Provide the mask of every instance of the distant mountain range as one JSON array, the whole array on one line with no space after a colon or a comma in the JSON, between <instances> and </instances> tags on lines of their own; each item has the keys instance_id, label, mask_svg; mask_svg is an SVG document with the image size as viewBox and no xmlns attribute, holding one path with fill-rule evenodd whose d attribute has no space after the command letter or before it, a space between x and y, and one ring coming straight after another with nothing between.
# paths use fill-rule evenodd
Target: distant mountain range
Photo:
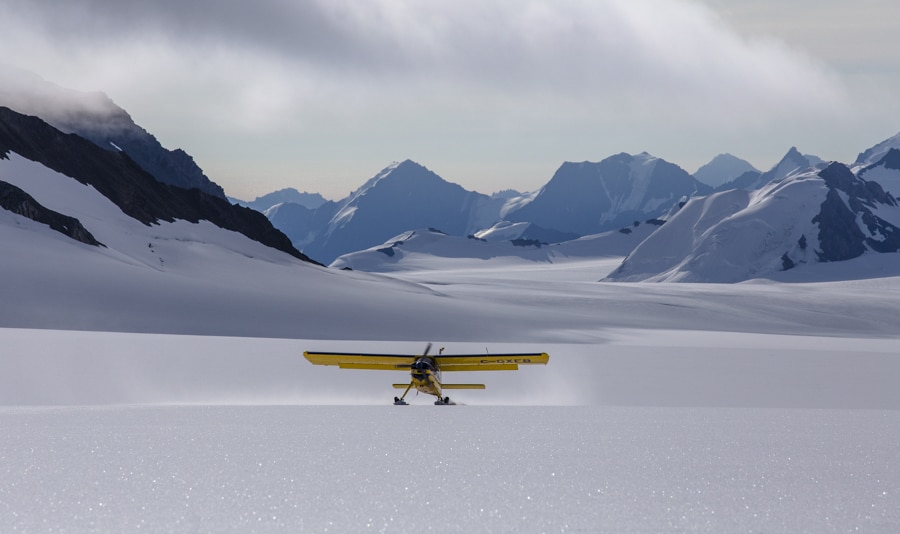
<instances>
[{"instance_id":1,"label":"distant mountain range","mask_svg":"<svg viewBox=\"0 0 900 534\"><path fill-rule=\"evenodd\" d=\"M296 189L292 188L285 188L256 198L252 201L245 201L229 197L229 200L233 203L251 208L264 213L268 210L273 208L281 204L297 204L309 209L316 209L325 203L326 199L317 193L300 192Z\"/></svg>"},{"instance_id":2,"label":"distant mountain range","mask_svg":"<svg viewBox=\"0 0 900 534\"><path fill-rule=\"evenodd\" d=\"M145 226L180 220L198 223L204 220L299 259L355 269L388 270L407 268L403 263L423 254L444 258L516 257L529 261L548 261L552 257L625 256L621 266L606 279L612 281L664 281L737 282L813 263L842 261L871 253L900 252L900 207L900 134L863 151L852 165L825 161L791 148L777 164L764 173L732 155L721 154L691 175L678 166L646 153L613 155L598 162L564 162L543 187L531 193L508 191L487 195L450 183L419 163L408 160L388 165L347 197L336 202L289 188L246 202L229 203L218 185L208 179L185 152L165 150L153 136L135 124L127 113L102 94L73 92L19 72L0 80L0 104L8 102L19 109L0 108L0 156L17 155L94 188L132 218ZM89 220L56 206L48 207L22 182L0 180L0 207L89 246L108 246Z\"/></svg>"},{"instance_id":3,"label":"distant mountain range","mask_svg":"<svg viewBox=\"0 0 900 534\"><path fill-rule=\"evenodd\" d=\"M371 247L412 228L436 228L445 233L458 236L476 235L482 239L511 238L532 239L552 243L615 229L665 214L673 205L695 195L713 191L677 166L645 153L637 155L619 154L599 162L564 163L544 187L534 194L507 194L488 196L451 184L418 163L408 160L385 168L348 197L338 202L327 202L313 209L291 202L275 205L265 211L274 224L281 229L307 254L328 263L343 254Z\"/></svg>"},{"instance_id":4,"label":"distant mountain range","mask_svg":"<svg viewBox=\"0 0 900 534\"><path fill-rule=\"evenodd\" d=\"M483 242L509 242L551 245L653 221L658 225L641 240L627 240L635 248L622 251L627 257L620 268L606 279L623 281L646 280L721 282L744 280L810 263L848 260L866 252L897 252L893 230L899 223L891 191L900 191L900 135L863 152L853 169L790 149L769 171L761 172L733 155L719 155L698 174L718 183L715 189L679 167L647 154L617 154L599 162L565 163L538 192L489 197L450 184L415 162L407 161L386 168L348 198L312 209L289 203L279 204L266 212L275 225L284 229L298 247L334 266L379 270L401 268L409 253L454 257L481 257L489 250ZM520 246L490 253L534 258L534 252ZM419 206L442 206L442 210L418 210ZM456 241L451 238L469 236L470 240ZM410 228L421 229L409 235ZM606 254L598 247L596 255Z\"/></svg>"},{"instance_id":5,"label":"distant mountain range","mask_svg":"<svg viewBox=\"0 0 900 534\"><path fill-rule=\"evenodd\" d=\"M715 188L732 181L747 173L761 174L753 165L746 161L730 154L725 153L717 155L709 162L698 169L693 175L695 179L702 183Z\"/></svg>"}]
</instances>

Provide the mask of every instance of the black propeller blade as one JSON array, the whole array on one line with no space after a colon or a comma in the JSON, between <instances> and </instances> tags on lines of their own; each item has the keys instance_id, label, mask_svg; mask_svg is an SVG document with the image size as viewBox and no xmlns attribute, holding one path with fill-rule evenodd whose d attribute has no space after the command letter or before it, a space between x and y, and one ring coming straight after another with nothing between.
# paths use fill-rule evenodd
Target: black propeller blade
<instances>
[{"instance_id":1,"label":"black propeller blade","mask_svg":"<svg viewBox=\"0 0 900 534\"><path fill-rule=\"evenodd\" d=\"M415 361L411 362L413 363L407 364L399 364L395 365L396 368L401 369L411 369L415 366ZM420 357L424 357L428 355L432 347L432 342L428 342L423 353Z\"/></svg>"}]
</instances>

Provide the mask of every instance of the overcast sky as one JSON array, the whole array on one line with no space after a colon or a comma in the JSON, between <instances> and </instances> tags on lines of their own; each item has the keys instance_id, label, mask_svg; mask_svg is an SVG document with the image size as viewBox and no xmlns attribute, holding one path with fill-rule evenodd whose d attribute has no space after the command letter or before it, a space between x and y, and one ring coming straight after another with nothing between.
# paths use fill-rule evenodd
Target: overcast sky
<instances>
[{"instance_id":1,"label":"overcast sky","mask_svg":"<svg viewBox=\"0 0 900 534\"><path fill-rule=\"evenodd\" d=\"M139 0L0 0L0 60L72 89L103 91L169 148L183 147L229 195L247 199L287 186L340 199L394 160L415 159L449 180L485 193L508 188L529 191L544 185L563 161L598 161L614 153L647 151L692 171L720 152L730 152L768 170L792 145L823 158L852 161L858 152L900 131L900 3L895 0L437 0Z\"/></svg>"}]
</instances>

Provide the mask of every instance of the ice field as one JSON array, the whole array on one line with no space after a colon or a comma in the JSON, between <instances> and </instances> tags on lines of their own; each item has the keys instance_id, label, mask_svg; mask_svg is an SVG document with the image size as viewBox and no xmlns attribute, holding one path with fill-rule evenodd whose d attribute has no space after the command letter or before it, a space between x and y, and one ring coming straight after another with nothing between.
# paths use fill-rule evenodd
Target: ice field
<instances>
[{"instance_id":1,"label":"ice field","mask_svg":"<svg viewBox=\"0 0 900 534\"><path fill-rule=\"evenodd\" d=\"M336 276L315 270L306 285L295 282L296 271L274 263L266 287L229 291L239 272L223 270L166 294L163 284L81 287L102 296L79 315L52 309L42 326L37 303L25 305L29 324L0 328L3 353L0 393L0 532L428 532L897 532L900 527L900 369L897 333L900 281L888 265L863 265L877 275L853 281L831 282L833 265L818 266L821 282L764 281L735 285L597 283L613 259L553 264L463 265L397 273L395 281L358 273L332 291L320 282ZM313 367L301 357L304 350L419 353L428 340L453 352L548 351L550 364L513 373L472 373L487 390L458 392L456 407L436 407L425 396L411 397L411 407L391 407L392 383L409 375ZM143 324L143 333L60 329L59 322L103 319L103 302L133 297L147 302L111 319L120 328ZM73 278L90 279L74 262ZM7 306L5 325L19 317Z\"/></svg>"}]
</instances>

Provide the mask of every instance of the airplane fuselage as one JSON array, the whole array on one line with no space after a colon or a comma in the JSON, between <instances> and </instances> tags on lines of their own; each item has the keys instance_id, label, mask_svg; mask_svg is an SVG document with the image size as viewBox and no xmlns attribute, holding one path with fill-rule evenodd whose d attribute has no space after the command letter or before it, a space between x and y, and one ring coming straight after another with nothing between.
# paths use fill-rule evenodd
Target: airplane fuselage
<instances>
[{"instance_id":1,"label":"airplane fuselage","mask_svg":"<svg viewBox=\"0 0 900 534\"><path fill-rule=\"evenodd\" d=\"M429 356L421 356L415 360L411 366L411 376L412 386L420 392L435 396L441 398L442 394L441 387L441 370L435 359Z\"/></svg>"}]
</instances>

